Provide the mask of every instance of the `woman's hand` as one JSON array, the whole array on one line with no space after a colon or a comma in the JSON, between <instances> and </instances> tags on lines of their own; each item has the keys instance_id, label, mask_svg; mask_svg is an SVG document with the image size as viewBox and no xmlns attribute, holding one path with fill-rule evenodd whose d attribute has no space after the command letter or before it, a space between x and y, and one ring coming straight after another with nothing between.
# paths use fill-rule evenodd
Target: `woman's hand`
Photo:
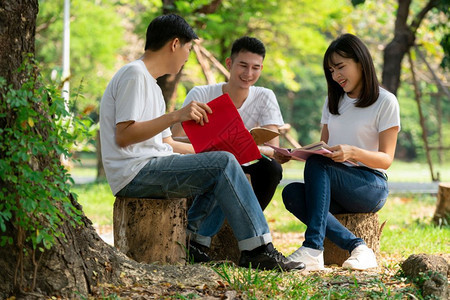
<instances>
[{"instance_id":1,"label":"woman's hand","mask_svg":"<svg viewBox=\"0 0 450 300\"><path fill-rule=\"evenodd\" d=\"M333 152L324 154L323 155L332 159L333 161L338 162L343 162L349 160L353 160L354 156L355 148L356 147L348 145L343 144L339 145L336 145L329 148L330 152L331 150Z\"/></svg>"}]
</instances>

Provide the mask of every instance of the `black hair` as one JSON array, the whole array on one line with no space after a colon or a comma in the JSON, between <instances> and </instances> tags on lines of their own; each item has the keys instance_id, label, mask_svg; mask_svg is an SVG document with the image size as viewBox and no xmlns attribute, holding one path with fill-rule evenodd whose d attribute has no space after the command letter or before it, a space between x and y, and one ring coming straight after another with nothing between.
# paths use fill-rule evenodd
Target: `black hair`
<instances>
[{"instance_id":1,"label":"black hair","mask_svg":"<svg viewBox=\"0 0 450 300\"><path fill-rule=\"evenodd\" d=\"M233 59L241 52L249 52L254 53L260 55L264 60L266 51L264 45L261 41L257 39L252 37L244 36L234 41L231 49L231 53L230 58Z\"/></svg>"},{"instance_id":2,"label":"black hair","mask_svg":"<svg viewBox=\"0 0 450 300\"><path fill-rule=\"evenodd\" d=\"M198 38L198 37L190 25L181 17L175 14L169 14L165 15L162 15L152 20L147 29L146 35L146 39L145 50L149 50L156 51L162 48L166 43L174 38L179 38L181 43L184 44Z\"/></svg>"},{"instance_id":3,"label":"black hair","mask_svg":"<svg viewBox=\"0 0 450 300\"><path fill-rule=\"evenodd\" d=\"M373 104L377 99L379 95L379 85L372 58L368 49L362 41L357 37L351 34L343 34L332 42L324 54L323 67L328 87L328 107L331 114L339 115L338 107L339 102L344 93L345 93L342 87L335 81L332 78L330 67L333 66L332 55L335 53L345 58L349 58L356 62L361 64L362 74L362 87L361 92L355 105L357 107L367 107Z\"/></svg>"}]
</instances>

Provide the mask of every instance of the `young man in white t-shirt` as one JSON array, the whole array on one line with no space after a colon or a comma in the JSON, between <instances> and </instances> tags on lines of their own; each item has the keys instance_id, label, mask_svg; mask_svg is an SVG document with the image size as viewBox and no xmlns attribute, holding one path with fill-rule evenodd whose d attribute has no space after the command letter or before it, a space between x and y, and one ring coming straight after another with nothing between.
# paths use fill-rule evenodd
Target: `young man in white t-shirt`
<instances>
[{"instance_id":1,"label":"young man in white t-shirt","mask_svg":"<svg viewBox=\"0 0 450 300\"><path fill-rule=\"evenodd\" d=\"M226 60L226 65L230 73L229 81L210 85L197 86L190 90L184 102L183 108L193 101L207 103L225 93L228 93L239 113L247 129L251 129L255 127L263 127L277 131L280 126L284 125L282 115L276 97L272 90L254 85L260 77L266 52L264 44L256 38L245 36L234 41L231 51L231 55ZM267 207L273 196L278 185L282 178L282 167L278 161L273 149L267 146L258 145L259 149L264 156L257 162L250 165L242 166L245 173L250 175L252 187L263 210ZM172 130L174 136L186 136L180 124L175 124ZM279 138L277 137L267 143L279 147Z\"/></svg>"},{"instance_id":2,"label":"young man in white t-shirt","mask_svg":"<svg viewBox=\"0 0 450 300\"><path fill-rule=\"evenodd\" d=\"M126 197L159 198L189 197L196 198L188 213L189 251L195 261L208 261L209 257L201 249L210 245L211 235L205 236L197 233L203 223L213 224L220 221L211 216L211 212L220 209L224 213L230 224L237 239L241 254L240 265L246 267L289 270L296 269L304 269L304 264L290 262L273 247L271 235L266 221L252 189L234 156L227 152L214 152L195 154L191 145L174 141L171 136L170 126L181 121L194 120L201 125L208 121L208 113L212 112L206 104L194 101L180 110L166 114L162 92L155 80L162 75L178 73L188 58L192 45L192 40L197 38L196 34L183 18L172 14L158 17L151 22L147 30L145 52L141 58L121 68L107 86L100 105L100 132L102 147L102 156L107 178L114 195Z\"/></svg>"}]
</instances>

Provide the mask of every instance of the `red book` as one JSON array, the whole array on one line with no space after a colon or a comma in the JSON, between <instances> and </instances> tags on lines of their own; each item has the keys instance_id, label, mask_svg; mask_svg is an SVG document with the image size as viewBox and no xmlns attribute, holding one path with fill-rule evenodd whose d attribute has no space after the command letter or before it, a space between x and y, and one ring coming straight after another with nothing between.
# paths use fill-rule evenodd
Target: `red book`
<instances>
[{"instance_id":1,"label":"red book","mask_svg":"<svg viewBox=\"0 0 450 300\"><path fill-rule=\"evenodd\" d=\"M182 122L182 126L196 153L215 151L227 151L234 154L239 163L242 164L261 158L260 152L250 133L245 127L243 122L237 110L228 94L224 94L206 104L212 109L212 114L208 114L209 123L206 123L202 126L193 120Z\"/></svg>"}]
</instances>

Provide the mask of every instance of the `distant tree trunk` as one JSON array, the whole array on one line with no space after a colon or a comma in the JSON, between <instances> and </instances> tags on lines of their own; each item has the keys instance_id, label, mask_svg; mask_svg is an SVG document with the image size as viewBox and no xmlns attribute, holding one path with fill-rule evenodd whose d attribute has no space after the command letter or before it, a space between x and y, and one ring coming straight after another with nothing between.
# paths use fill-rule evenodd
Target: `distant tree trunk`
<instances>
[{"instance_id":1,"label":"distant tree trunk","mask_svg":"<svg viewBox=\"0 0 450 300\"><path fill-rule=\"evenodd\" d=\"M97 168L97 180L102 180L106 179L106 175L103 164L102 159L101 148L100 131L98 131L96 137L96 148Z\"/></svg>"},{"instance_id":2,"label":"distant tree trunk","mask_svg":"<svg viewBox=\"0 0 450 300\"><path fill-rule=\"evenodd\" d=\"M411 24L408 24L408 18L410 10L410 5L413 0L399 0L398 3L397 18L395 23L394 38L386 47L384 51L384 60L382 76L382 83L388 90L395 94L396 94L400 84L401 69L401 65L403 58L414 44L415 43L416 33L423 19L428 12L439 4L439 0L429 0L427 3L417 15L413 17Z\"/></svg>"},{"instance_id":3,"label":"distant tree trunk","mask_svg":"<svg viewBox=\"0 0 450 300\"><path fill-rule=\"evenodd\" d=\"M163 94L164 99L166 103L166 109L170 112L174 110L175 104L176 94L176 90L182 74L182 70L177 75L168 74L158 78L157 82L161 89Z\"/></svg>"}]
</instances>

